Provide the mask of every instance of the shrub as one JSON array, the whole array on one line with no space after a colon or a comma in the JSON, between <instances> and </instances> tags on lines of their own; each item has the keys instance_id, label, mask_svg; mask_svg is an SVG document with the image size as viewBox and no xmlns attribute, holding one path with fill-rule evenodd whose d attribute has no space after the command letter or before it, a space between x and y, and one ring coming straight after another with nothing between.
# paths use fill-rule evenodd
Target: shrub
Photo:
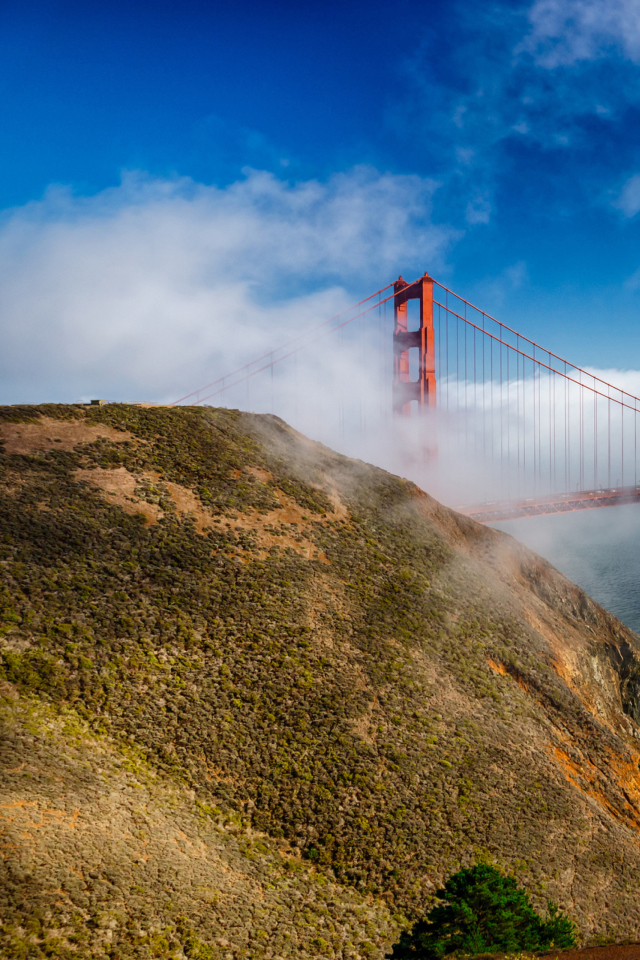
<instances>
[{"instance_id":1,"label":"shrub","mask_svg":"<svg viewBox=\"0 0 640 960\"><path fill-rule=\"evenodd\" d=\"M514 878L502 875L498 870L486 864L478 864L472 868L462 870L449 878L444 887L435 893L439 903L409 931L404 932L390 955L393 960L438 960L446 954L473 955L496 952L513 953L524 950L533 951L549 948L565 949L575 946L573 923L552 903L548 904L547 916L544 920L535 912L527 894L518 887Z\"/></svg>"}]
</instances>

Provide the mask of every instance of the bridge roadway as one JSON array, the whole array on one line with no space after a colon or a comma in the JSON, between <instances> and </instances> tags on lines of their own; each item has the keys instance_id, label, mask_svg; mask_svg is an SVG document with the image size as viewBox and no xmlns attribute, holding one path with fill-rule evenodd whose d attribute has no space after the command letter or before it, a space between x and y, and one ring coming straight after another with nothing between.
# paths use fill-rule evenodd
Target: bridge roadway
<instances>
[{"instance_id":1,"label":"bridge roadway","mask_svg":"<svg viewBox=\"0 0 640 960\"><path fill-rule=\"evenodd\" d=\"M606 507L630 503L640 502L640 486L632 486L580 491L514 500L495 501L472 505L465 505L454 508L464 515L483 523L527 517L549 515L580 510Z\"/></svg>"}]
</instances>

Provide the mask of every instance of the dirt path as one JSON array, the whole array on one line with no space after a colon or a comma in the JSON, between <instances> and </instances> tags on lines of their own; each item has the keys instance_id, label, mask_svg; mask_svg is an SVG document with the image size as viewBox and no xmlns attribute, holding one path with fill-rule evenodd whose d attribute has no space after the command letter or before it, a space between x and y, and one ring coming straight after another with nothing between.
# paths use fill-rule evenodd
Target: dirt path
<instances>
[{"instance_id":1,"label":"dirt path","mask_svg":"<svg viewBox=\"0 0 640 960\"><path fill-rule=\"evenodd\" d=\"M547 958L559 957L563 960L571 960L575 958L581 960L640 960L640 943L633 943L629 944L610 945L580 949L575 949L558 952L553 951L537 955L540 957Z\"/></svg>"}]
</instances>

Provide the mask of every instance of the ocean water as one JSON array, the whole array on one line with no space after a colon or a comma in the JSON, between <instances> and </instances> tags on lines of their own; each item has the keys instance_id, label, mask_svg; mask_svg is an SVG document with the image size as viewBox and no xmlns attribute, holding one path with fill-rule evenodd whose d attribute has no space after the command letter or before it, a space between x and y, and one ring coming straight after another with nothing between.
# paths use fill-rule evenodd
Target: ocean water
<instances>
[{"instance_id":1,"label":"ocean water","mask_svg":"<svg viewBox=\"0 0 640 960\"><path fill-rule=\"evenodd\" d=\"M640 634L640 503L547 516L505 521L491 524L496 528L507 532L544 557L569 578L634 631Z\"/></svg>"}]
</instances>

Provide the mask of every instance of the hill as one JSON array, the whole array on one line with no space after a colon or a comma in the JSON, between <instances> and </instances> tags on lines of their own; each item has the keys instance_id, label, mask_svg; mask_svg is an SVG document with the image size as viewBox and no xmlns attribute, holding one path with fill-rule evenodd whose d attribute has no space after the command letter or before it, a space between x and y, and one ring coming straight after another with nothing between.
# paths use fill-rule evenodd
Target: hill
<instances>
[{"instance_id":1,"label":"hill","mask_svg":"<svg viewBox=\"0 0 640 960\"><path fill-rule=\"evenodd\" d=\"M0 407L0 620L2 680L0 948L6 957L382 957L401 925L423 912L446 875L483 857L515 874L541 908L550 896L575 919L584 942L638 936L640 925L640 640L539 557L509 538L446 509L410 483L308 441L276 418L230 411L104 406Z\"/></svg>"}]
</instances>

